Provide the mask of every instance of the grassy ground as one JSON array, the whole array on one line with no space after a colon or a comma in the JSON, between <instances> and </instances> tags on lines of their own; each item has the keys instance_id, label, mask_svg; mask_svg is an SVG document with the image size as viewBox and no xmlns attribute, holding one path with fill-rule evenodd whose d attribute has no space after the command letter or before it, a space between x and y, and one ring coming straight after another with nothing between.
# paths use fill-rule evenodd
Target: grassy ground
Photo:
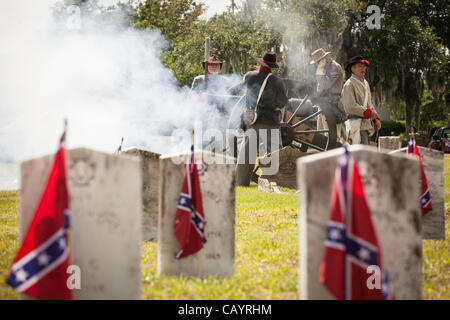
<instances>
[{"instance_id":1,"label":"grassy ground","mask_svg":"<svg viewBox=\"0 0 450 320\"><path fill-rule=\"evenodd\" d=\"M142 244L142 299L297 299L298 260L297 197L293 190L283 189L284 195L260 193L254 185L249 188L236 188L236 248L235 273L233 277L220 278L210 277L205 279L177 277L157 277L156 272L156 242L146 242ZM450 155L445 155L446 236L446 240L423 240L423 299L450 299ZM17 299L17 294L5 284L6 272L17 250L18 225L17 221L19 192L0 192L0 299Z\"/></svg>"},{"instance_id":2,"label":"grassy ground","mask_svg":"<svg viewBox=\"0 0 450 320\"><path fill-rule=\"evenodd\" d=\"M202 280L194 277L186 278L173 277L157 278L156 273L156 243L148 242L143 245L143 299L296 299L297 295L296 288L298 247L297 242L297 198L292 190L282 189L288 193L284 195L264 194L258 192L256 186L248 188L238 188L236 194L236 246L235 273L233 277L221 278L212 277Z\"/></svg>"},{"instance_id":3,"label":"grassy ground","mask_svg":"<svg viewBox=\"0 0 450 320\"><path fill-rule=\"evenodd\" d=\"M17 295L15 291L7 285L5 283L7 272L18 250L18 240L19 228L18 224L19 198L19 191L14 191L8 192L0 191L0 300L9 299L17 299Z\"/></svg>"},{"instance_id":4,"label":"grassy ground","mask_svg":"<svg viewBox=\"0 0 450 320\"><path fill-rule=\"evenodd\" d=\"M446 222L445 230L446 240L427 240L423 241L423 293L424 299L450 299L450 154L445 154L445 164L444 173Z\"/></svg>"}]
</instances>

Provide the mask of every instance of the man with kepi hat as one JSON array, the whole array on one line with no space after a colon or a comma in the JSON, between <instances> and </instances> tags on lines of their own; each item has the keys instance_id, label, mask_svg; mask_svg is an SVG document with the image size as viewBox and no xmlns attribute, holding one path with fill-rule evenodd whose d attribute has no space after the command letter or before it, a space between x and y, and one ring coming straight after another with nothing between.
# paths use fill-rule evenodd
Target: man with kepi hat
<instances>
[{"instance_id":1,"label":"man with kepi hat","mask_svg":"<svg viewBox=\"0 0 450 320\"><path fill-rule=\"evenodd\" d=\"M230 89L231 94L235 94L245 88L245 104L243 118L242 118L245 123L245 131L237 159L238 161L236 173L236 185L241 186L249 186L255 164L257 154L255 154L254 150L250 150L250 146L254 146L256 141L250 143L250 139L257 139L257 153L259 154L260 143L262 142L266 149L267 154L274 150L270 147L274 144L277 144L276 148L280 148L281 140L279 133L279 126L280 122L278 109L283 107L287 104L288 100L284 83L280 78L272 74L272 68L279 68L276 59L276 53L268 52L261 58L255 58L260 65L257 70L248 72L244 75L243 81ZM255 113L254 119L248 120L247 114ZM277 134L277 137L272 137L271 134Z\"/></svg>"},{"instance_id":2,"label":"man with kepi hat","mask_svg":"<svg viewBox=\"0 0 450 320\"><path fill-rule=\"evenodd\" d=\"M348 119L345 123L348 139L351 144L369 144L369 137L375 133L375 129L380 131L381 125L380 118L375 109L371 99L370 86L365 78L366 68L370 65L369 61L359 56L354 56L345 67L347 74L352 74L344 84L341 95L341 101L345 111L348 115Z\"/></svg>"}]
</instances>

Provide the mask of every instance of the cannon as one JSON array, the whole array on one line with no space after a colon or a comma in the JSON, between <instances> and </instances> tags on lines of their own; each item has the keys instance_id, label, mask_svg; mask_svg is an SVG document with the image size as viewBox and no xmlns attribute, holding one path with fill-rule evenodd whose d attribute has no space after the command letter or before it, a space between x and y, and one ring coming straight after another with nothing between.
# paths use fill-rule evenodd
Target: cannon
<instances>
[{"instance_id":1,"label":"cannon","mask_svg":"<svg viewBox=\"0 0 450 320\"><path fill-rule=\"evenodd\" d=\"M288 146L306 153L310 148L319 151L325 151L341 146L337 141L336 120L329 104L322 102L320 108L313 103L308 94L303 98L290 98L287 105L279 111L280 123L280 130L282 146L284 147ZM241 96L227 96L228 102L234 102L234 106L231 111L226 128L229 130L237 129L240 124L240 116L243 112L244 104ZM323 115L328 128L321 129L317 129L317 119L319 115ZM237 136L228 154L237 157Z\"/></svg>"},{"instance_id":2,"label":"cannon","mask_svg":"<svg viewBox=\"0 0 450 320\"><path fill-rule=\"evenodd\" d=\"M310 149L320 152L332 149L342 145L337 141L336 119L329 103L318 98L310 98L308 93L302 98L290 98L286 106L279 110L281 145L283 148L287 147L298 151L287 152L287 150L283 151L283 155L280 159L280 176L275 178L284 180L278 182L280 186L294 187L295 183L292 181L291 172L296 167L292 163L296 154L306 154ZM221 123L222 129L228 141L227 147L221 151L237 158L239 149L239 144L242 133L237 134L241 121L241 116L244 106L243 96L208 95L209 103L217 107L213 114L218 111L228 116L228 120L226 124ZM259 173L259 166L255 166L252 177L252 181L258 183ZM326 124L325 128L318 129L318 118L320 114ZM216 129L218 128L217 123L208 120L207 123ZM208 143L207 141L205 149L215 152L222 152L213 148L208 148ZM209 146L214 145L213 141L210 141ZM264 175L264 170L260 172Z\"/></svg>"}]
</instances>

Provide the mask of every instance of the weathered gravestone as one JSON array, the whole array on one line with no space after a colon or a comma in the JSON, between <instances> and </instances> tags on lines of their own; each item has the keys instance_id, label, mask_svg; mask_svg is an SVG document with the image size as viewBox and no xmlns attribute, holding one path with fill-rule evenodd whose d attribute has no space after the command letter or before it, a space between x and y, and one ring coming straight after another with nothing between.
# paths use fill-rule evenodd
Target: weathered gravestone
<instances>
[{"instance_id":1,"label":"weathered gravestone","mask_svg":"<svg viewBox=\"0 0 450 320\"><path fill-rule=\"evenodd\" d=\"M70 239L72 251L70 264L80 266L81 276L81 290L73 290L75 299L141 299L140 255L141 237L141 165L139 160L131 157L111 155L83 148L68 151L68 185L70 201ZM55 156L51 155L23 162L21 166L21 177L22 185L20 201L20 240L24 236L39 201Z\"/></svg>"},{"instance_id":2,"label":"weathered gravestone","mask_svg":"<svg viewBox=\"0 0 450 320\"><path fill-rule=\"evenodd\" d=\"M358 166L375 229L382 250L384 267L386 268L397 299L421 299L422 262L420 210L419 202L410 200L418 197L419 191L417 181L419 174L417 162L405 156L397 156L379 152L373 147L357 145L348 147ZM299 282L300 299L334 299L323 284L319 282L319 268L323 255L328 221L330 213L330 203L335 172L339 157L343 154L343 148L303 158L298 160L299 210L299 259L300 263Z\"/></svg>"},{"instance_id":3,"label":"weathered gravestone","mask_svg":"<svg viewBox=\"0 0 450 320\"><path fill-rule=\"evenodd\" d=\"M445 207L444 184L444 154L439 151L418 146L427 179L427 181L430 192L432 204L432 210L422 217L422 235L423 239L445 239ZM404 148L390 153L392 154L405 153L407 148Z\"/></svg>"},{"instance_id":4,"label":"weathered gravestone","mask_svg":"<svg viewBox=\"0 0 450 320\"><path fill-rule=\"evenodd\" d=\"M271 157L279 157L278 164L279 162L279 168L277 174L273 175L266 175L264 165L260 164L261 174L261 178L266 179L270 182L275 182L279 186L284 187L291 188L295 189L297 185L296 176L296 162L298 158L309 154L293 148L289 147L285 147L281 149L273 152L272 151ZM264 159L259 162L264 163Z\"/></svg>"},{"instance_id":5,"label":"weathered gravestone","mask_svg":"<svg viewBox=\"0 0 450 320\"><path fill-rule=\"evenodd\" d=\"M122 152L122 154L137 156L141 159L142 171L142 202L143 206L142 219L142 235L144 241L151 240L157 240L158 210L158 190L159 168L159 160L160 154L136 148L133 148Z\"/></svg>"},{"instance_id":6,"label":"weathered gravestone","mask_svg":"<svg viewBox=\"0 0 450 320\"><path fill-rule=\"evenodd\" d=\"M401 147L401 137L399 136L380 136L378 141L378 145L379 149L394 150L400 149Z\"/></svg>"},{"instance_id":7,"label":"weathered gravestone","mask_svg":"<svg viewBox=\"0 0 450 320\"><path fill-rule=\"evenodd\" d=\"M173 225L183 181L186 161L189 155L185 154L170 156L161 156L160 161L160 177L160 188L158 238L158 260L157 267L159 275L179 275L204 277L210 275L224 276L233 274L234 270L235 220L235 158L224 156L203 151L195 151L195 158L198 166L205 218L206 222L205 229L205 234L207 241L198 253L175 261L175 257L181 248L174 234ZM201 161L202 157L207 161Z\"/></svg>"}]
</instances>

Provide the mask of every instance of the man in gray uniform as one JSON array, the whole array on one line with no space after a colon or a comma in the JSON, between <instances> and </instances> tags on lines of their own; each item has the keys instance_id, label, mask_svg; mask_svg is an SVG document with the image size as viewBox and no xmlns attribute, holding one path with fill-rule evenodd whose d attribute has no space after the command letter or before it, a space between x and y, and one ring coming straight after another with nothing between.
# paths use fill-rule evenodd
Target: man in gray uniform
<instances>
[{"instance_id":1,"label":"man in gray uniform","mask_svg":"<svg viewBox=\"0 0 450 320\"><path fill-rule=\"evenodd\" d=\"M325 52L321 47L312 53L312 60L309 64L317 64L316 76L317 84L317 96L319 105L323 108L330 108L336 119L337 136L340 137L341 128L346 119L346 115L340 100L344 74L342 68L339 64L328 55L332 52Z\"/></svg>"},{"instance_id":2,"label":"man in gray uniform","mask_svg":"<svg viewBox=\"0 0 450 320\"><path fill-rule=\"evenodd\" d=\"M195 77L192 83L191 90L194 99L200 99L196 95L202 96L201 100L204 107L199 115L202 122L202 127L203 131L210 129L219 130L225 132L226 128L227 107L228 101L220 97L220 94L223 94L229 86L229 82L226 77L220 74L223 64L215 55L211 55L208 60L202 62L203 69L205 69L207 63L207 75L203 74ZM214 152L217 150L221 152L223 148L223 142L214 138L212 139L202 141L202 147L207 150Z\"/></svg>"},{"instance_id":3,"label":"man in gray uniform","mask_svg":"<svg viewBox=\"0 0 450 320\"><path fill-rule=\"evenodd\" d=\"M207 77L209 78L205 82L205 75L203 74L195 77L191 86L191 90L199 92L203 92L208 91L214 93L219 88L225 86L225 79L219 75L223 63L213 54L208 60L202 63L204 70L205 68L205 64L208 63L208 73Z\"/></svg>"},{"instance_id":4,"label":"man in gray uniform","mask_svg":"<svg viewBox=\"0 0 450 320\"><path fill-rule=\"evenodd\" d=\"M242 89L246 89L245 98L245 108L256 109L257 115L256 121L252 124L246 126L242 144L238 154L238 161L236 175L236 185L241 186L249 186L255 165L256 155L254 150L249 150L251 146L255 145L254 140L252 144L250 139L257 139L256 145L258 154L261 141L265 145L267 153L271 153L271 143L272 145L271 129L279 129L279 111L276 109L284 107L287 104L288 100L284 83L279 77L272 75L272 68L278 68L275 53L266 53L263 58L257 58L260 66L257 70L246 73L242 83L230 89L230 93L235 93ZM265 87L261 94L259 102L257 105L257 102L263 82L267 79ZM279 134L279 130L277 130L277 136L275 141L278 141L277 149L280 147L281 141Z\"/></svg>"}]
</instances>

